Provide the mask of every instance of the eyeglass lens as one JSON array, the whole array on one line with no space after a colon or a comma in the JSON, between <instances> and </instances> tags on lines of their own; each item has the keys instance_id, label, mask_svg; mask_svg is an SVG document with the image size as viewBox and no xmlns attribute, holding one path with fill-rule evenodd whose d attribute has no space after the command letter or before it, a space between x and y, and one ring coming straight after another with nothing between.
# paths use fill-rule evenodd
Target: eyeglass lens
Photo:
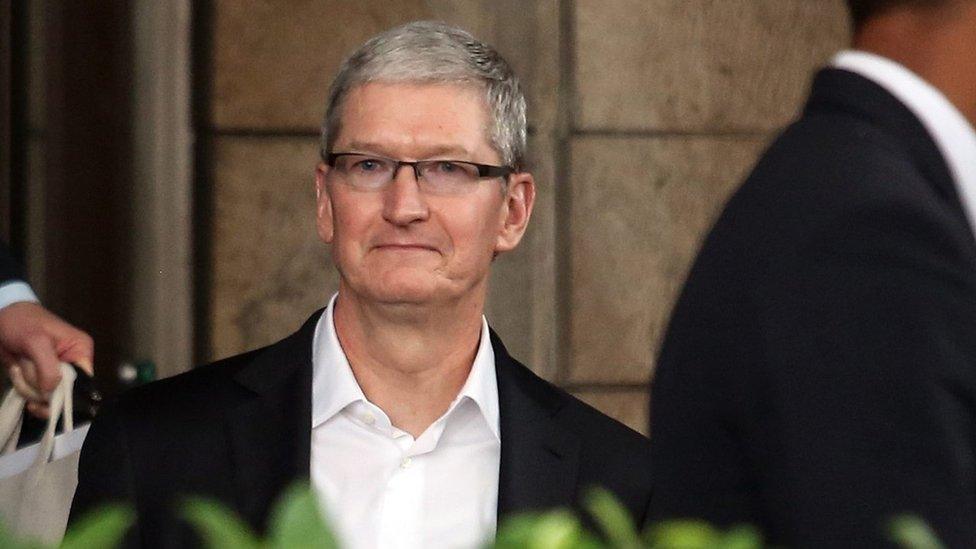
<instances>
[{"instance_id":1,"label":"eyeglass lens","mask_svg":"<svg viewBox=\"0 0 976 549\"><path fill-rule=\"evenodd\" d=\"M478 182L479 174L477 166L460 161L435 160L412 162L397 161L391 159L361 155L342 155L335 158L335 168L346 178L348 183L356 187L368 189L377 189L386 185L396 177L398 169L405 166L412 168L420 184L433 190L453 191L462 190Z\"/></svg>"}]
</instances>

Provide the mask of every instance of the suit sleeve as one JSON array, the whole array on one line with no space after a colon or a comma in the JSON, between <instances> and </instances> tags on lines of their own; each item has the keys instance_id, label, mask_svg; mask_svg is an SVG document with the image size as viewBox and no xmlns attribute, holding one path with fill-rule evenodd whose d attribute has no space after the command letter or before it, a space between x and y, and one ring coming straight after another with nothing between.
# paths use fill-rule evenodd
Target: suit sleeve
<instances>
[{"instance_id":1,"label":"suit sleeve","mask_svg":"<svg viewBox=\"0 0 976 549\"><path fill-rule=\"evenodd\" d=\"M722 521L742 520L760 523L780 541L796 547L886 546L886 524L895 515L910 514L926 520L949 547L971 547L976 539L976 297L972 238L936 209L895 201L841 212L805 233L794 245L772 251L763 268L752 270L752 284L720 287L709 283L692 289L671 342L666 343L653 403L656 479L663 487L657 515L702 515ZM721 350L708 348L709 318L719 306L701 305L731 293L741 295L729 317Z\"/></svg>"},{"instance_id":2,"label":"suit sleeve","mask_svg":"<svg viewBox=\"0 0 976 549\"><path fill-rule=\"evenodd\" d=\"M20 265L11 255L6 245L0 242L0 284L12 281L23 277Z\"/></svg>"},{"instance_id":3,"label":"suit sleeve","mask_svg":"<svg viewBox=\"0 0 976 549\"><path fill-rule=\"evenodd\" d=\"M22 271L20 265L9 255L8 251L4 245L0 242L0 309L12 304L20 301L37 302L38 300L32 289L27 283L23 281Z\"/></svg>"},{"instance_id":4,"label":"suit sleeve","mask_svg":"<svg viewBox=\"0 0 976 549\"><path fill-rule=\"evenodd\" d=\"M89 513L109 504L122 504L138 515L137 501L135 497L133 468L127 438L122 419L113 409L106 407L92 424L85 441L79 461L79 480L72 504L69 519L69 528ZM138 522L131 527L124 540L123 547L140 547L140 535Z\"/></svg>"}]
</instances>

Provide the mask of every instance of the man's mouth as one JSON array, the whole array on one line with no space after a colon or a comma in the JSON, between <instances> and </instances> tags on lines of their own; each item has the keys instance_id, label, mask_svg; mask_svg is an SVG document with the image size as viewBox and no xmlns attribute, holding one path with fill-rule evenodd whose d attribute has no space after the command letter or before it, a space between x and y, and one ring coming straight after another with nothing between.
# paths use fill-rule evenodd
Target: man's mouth
<instances>
[{"instance_id":1,"label":"man's mouth","mask_svg":"<svg viewBox=\"0 0 976 549\"><path fill-rule=\"evenodd\" d=\"M430 245L418 243L386 243L375 246L376 249L391 251L427 251L438 252L437 248Z\"/></svg>"}]
</instances>

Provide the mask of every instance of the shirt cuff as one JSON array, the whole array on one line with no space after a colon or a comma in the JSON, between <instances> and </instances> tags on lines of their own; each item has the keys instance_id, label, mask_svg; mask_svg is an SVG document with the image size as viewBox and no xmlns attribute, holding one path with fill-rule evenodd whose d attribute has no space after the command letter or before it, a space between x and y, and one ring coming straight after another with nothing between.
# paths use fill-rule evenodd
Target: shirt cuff
<instances>
[{"instance_id":1,"label":"shirt cuff","mask_svg":"<svg viewBox=\"0 0 976 549\"><path fill-rule=\"evenodd\" d=\"M17 302L39 302L39 300L31 288L27 283L20 281L12 281L0 285L0 309Z\"/></svg>"}]
</instances>

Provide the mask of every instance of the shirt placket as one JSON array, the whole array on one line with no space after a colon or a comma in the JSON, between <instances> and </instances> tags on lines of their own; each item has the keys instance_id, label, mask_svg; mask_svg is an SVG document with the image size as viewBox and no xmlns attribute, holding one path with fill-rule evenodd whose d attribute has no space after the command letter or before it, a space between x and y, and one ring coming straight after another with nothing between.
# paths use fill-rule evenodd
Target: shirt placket
<instances>
[{"instance_id":1,"label":"shirt placket","mask_svg":"<svg viewBox=\"0 0 976 549\"><path fill-rule=\"evenodd\" d=\"M387 484L378 538L380 547L416 548L425 547L423 535L426 489L426 469L430 464L430 454L436 447L444 428L448 413L429 427L419 438L415 439L409 434L394 427L390 426L392 440L400 451L399 460L392 472Z\"/></svg>"},{"instance_id":2,"label":"shirt placket","mask_svg":"<svg viewBox=\"0 0 976 549\"><path fill-rule=\"evenodd\" d=\"M394 428L392 442L399 448L398 462L394 465L387 481L379 524L378 533L378 547L407 548L421 547L420 530L422 523L422 517L424 485L423 465L410 451L415 442L410 435Z\"/></svg>"}]
</instances>

